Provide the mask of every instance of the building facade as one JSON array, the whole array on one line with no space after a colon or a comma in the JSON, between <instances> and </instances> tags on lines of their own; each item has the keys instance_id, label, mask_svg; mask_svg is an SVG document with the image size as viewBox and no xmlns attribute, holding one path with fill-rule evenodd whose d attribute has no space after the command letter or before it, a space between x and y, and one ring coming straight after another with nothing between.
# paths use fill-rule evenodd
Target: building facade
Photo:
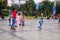
<instances>
[{"instance_id":1,"label":"building facade","mask_svg":"<svg viewBox=\"0 0 60 40\"><path fill-rule=\"evenodd\" d=\"M12 6L14 4L21 5L19 4L23 4L28 0L6 0L7 4L6 2L7 6Z\"/></svg>"}]
</instances>

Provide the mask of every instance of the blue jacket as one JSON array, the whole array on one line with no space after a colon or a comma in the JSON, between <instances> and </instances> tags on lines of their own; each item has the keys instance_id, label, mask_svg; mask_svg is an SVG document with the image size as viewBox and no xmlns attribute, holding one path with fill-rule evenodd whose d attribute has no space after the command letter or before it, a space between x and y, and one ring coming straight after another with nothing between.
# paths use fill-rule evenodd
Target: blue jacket
<instances>
[{"instance_id":1,"label":"blue jacket","mask_svg":"<svg viewBox=\"0 0 60 40\"><path fill-rule=\"evenodd\" d=\"M43 23L43 18L40 18L39 23Z\"/></svg>"}]
</instances>

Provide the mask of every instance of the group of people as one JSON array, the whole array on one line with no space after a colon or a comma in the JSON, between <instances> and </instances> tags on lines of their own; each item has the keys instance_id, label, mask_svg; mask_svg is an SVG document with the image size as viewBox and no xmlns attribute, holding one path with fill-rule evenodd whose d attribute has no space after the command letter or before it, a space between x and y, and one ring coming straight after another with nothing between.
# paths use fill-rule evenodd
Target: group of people
<instances>
[{"instance_id":1,"label":"group of people","mask_svg":"<svg viewBox=\"0 0 60 40\"><path fill-rule=\"evenodd\" d=\"M9 11L9 26L11 26L11 29L16 30L17 24L16 26L17 20L17 15L18 13L19 19L19 25L24 26L24 18L22 14L22 12L17 13L15 7L14 9L13 7L12 11ZM39 25L38 28L41 29L42 27L43 22L43 18L42 17L39 21Z\"/></svg>"},{"instance_id":2,"label":"group of people","mask_svg":"<svg viewBox=\"0 0 60 40\"><path fill-rule=\"evenodd\" d=\"M17 19L16 21L17 18L17 14L19 17L19 25L25 26L24 25L24 15L23 17L22 12L17 13L16 9L14 7L13 9L9 11L9 26L11 26L11 29L16 30L15 26L16 27L17 27L16 22L17 24ZM42 27L43 21L43 17L41 17L39 21L39 25L38 28L41 29ZM1 12L0 10L0 15L3 20L4 18L4 17ZM60 14L58 14L59 21L57 22L60 23ZM42 14L41 14L42 16L44 15Z\"/></svg>"},{"instance_id":3,"label":"group of people","mask_svg":"<svg viewBox=\"0 0 60 40\"><path fill-rule=\"evenodd\" d=\"M17 20L17 13L15 8L13 8L12 11L9 11L9 26L11 26L11 29L16 30L15 26L16 27L18 26L14 24L18 23L17 22L16 18ZM23 13L18 13L19 18L20 22L20 24L18 24L24 26L24 18L22 14Z\"/></svg>"},{"instance_id":4,"label":"group of people","mask_svg":"<svg viewBox=\"0 0 60 40\"><path fill-rule=\"evenodd\" d=\"M10 22L9 26L11 23L11 29L16 30L15 27L17 27L17 25L15 25L17 21L16 19L17 17L17 13L15 8L13 9L11 9L13 10L9 12L9 24ZM21 12L18 13L20 24L18 24L24 26L24 18ZM41 29L42 27L43 22L43 18L41 18L40 17L39 24L38 28ZM60 18L59 19L58 23L60 23ZM60 16L60 14L59 16L58 14L59 18Z\"/></svg>"}]
</instances>

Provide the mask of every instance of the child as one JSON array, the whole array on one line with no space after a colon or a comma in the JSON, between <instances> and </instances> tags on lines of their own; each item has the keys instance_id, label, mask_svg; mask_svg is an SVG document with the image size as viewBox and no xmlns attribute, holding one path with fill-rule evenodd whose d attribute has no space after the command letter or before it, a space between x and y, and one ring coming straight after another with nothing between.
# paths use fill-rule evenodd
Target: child
<instances>
[{"instance_id":1,"label":"child","mask_svg":"<svg viewBox=\"0 0 60 40\"><path fill-rule=\"evenodd\" d=\"M42 27L43 22L43 18L40 18L39 23L39 24L38 28L41 29Z\"/></svg>"},{"instance_id":2,"label":"child","mask_svg":"<svg viewBox=\"0 0 60 40\"><path fill-rule=\"evenodd\" d=\"M24 20L25 21L23 17L22 22L22 26L25 26Z\"/></svg>"},{"instance_id":3,"label":"child","mask_svg":"<svg viewBox=\"0 0 60 40\"><path fill-rule=\"evenodd\" d=\"M22 13L18 13L20 24L18 25L22 25L23 17Z\"/></svg>"},{"instance_id":4,"label":"child","mask_svg":"<svg viewBox=\"0 0 60 40\"><path fill-rule=\"evenodd\" d=\"M11 11L9 9L9 26L11 26Z\"/></svg>"},{"instance_id":5,"label":"child","mask_svg":"<svg viewBox=\"0 0 60 40\"><path fill-rule=\"evenodd\" d=\"M17 19L16 17L15 23L15 27L17 27Z\"/></svg>"},{"instance_id":6,"label":"child","mask_svg":"<svg viewBox=\"0 0 60 40\"><path fill-rule=\"evenodd\" d=\"M12 22L11 29L16 30L14 27L15 27L16 17L16 9L14 7L12 10L12 15L11 13L12 17Z\"/></svg>"}]
</instances>

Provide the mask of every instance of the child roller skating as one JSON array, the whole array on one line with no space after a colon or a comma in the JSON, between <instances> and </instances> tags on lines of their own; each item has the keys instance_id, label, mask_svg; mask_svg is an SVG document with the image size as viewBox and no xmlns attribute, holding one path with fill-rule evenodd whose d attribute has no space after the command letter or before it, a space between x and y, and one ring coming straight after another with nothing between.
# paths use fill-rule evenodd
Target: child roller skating
<instances>
[{"instance_id":1,"label":"child roller skating","mask_svg":"<svg viewBox=\"0 0 60 40\"><path fill-rule=\"evenodd\" d=\"M17 27L17 19L16 17L15 23L15 27Z\"/></svg>"},{"instance_id":2,"label":"child roller skating","mask_svg":"<svg viewBox=\"0 0 60 40\"><path fill-rule=\"evenodd\" d=\"M19 18L20 22L20 24L18 25L24 26L24 19L22 13L18 13Z\"/></svg>"},{"instance_id":3,"label":"child roller skating","mask_svg":"<svg viewBox=\"0 0 60 40\"><path fill-rule=\"evenodd\" d=\"M16 16L16 9L14 7L12 10L12 15L11 13L12 17L12 22L11 29L13 30L17 30L15 28L16 18L17 14Z\"/></svg>"},{"instance_id":4,"label":"child roller skating","mask_svg":"<svg viewBox=\"0 0 60 40\"><path fill-rule=\"evenodd\" d=\"M9 9L9 26L11 26L11 11Z\"/></svg>"},{"instance_id":5,"label":"child roller skating","mask_svg":"<svg viewBox=\"0 0 60 40\"><path fill-rule=\"evenodd\" d=\"M38 29L39 27L40 31L42 29L43 19L44 18L40 18L39 23Z\"/></svg>"},{"instance_id":6,"label":"child roller skating","mask_svg":"<svg viewBox=\"0 0 60 40\"><path fill-rule=\"evenodd\" d=\"M9 26L11 26L11 18L9 18Z\"/></svg>"},{"instance_id":7,"label":"child roller skating","mask_svg":"<svg viewBox=\"0 0 60 40\"><path fill-rule=\"evenodd\" d=\"M43 19L43 13L41 13L41 17L39 21L39 26L37 27L41 30L42 29Z\"/></svg>"},{"instance_id":8,"label":"child roller skating","mask_svg":"<svg viewBox=\"0 0 60 40\"><path fill-rule=\"evenodd\" d=\"M23 17L22 22L22 26L25 26L25 22L24 24L25 21Z\"/></svg>"}]
</instances>

